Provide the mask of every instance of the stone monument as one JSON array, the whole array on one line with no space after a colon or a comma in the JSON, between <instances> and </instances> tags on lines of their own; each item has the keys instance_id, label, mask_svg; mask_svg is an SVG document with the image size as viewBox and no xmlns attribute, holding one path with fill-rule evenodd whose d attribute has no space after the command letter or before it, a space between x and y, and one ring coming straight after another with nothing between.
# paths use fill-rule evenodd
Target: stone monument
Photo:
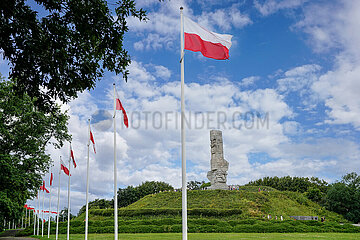
<instances>
[{"instance_id":1,"label":"stone monument","mask_svg":"<svg viewBox=\"0 0 360 240\"><path fill-rule=\"evenodd\" d=\"M211 158L211 170L207 173L207 177L210 181L212 185L208 188L211 189L223 189L227 191L228 187L226 183L227 179L227 174L229 163L224 159L223 148L222 132L219 130L211 130L210 133Z\"/></svg>"}]
</instances>

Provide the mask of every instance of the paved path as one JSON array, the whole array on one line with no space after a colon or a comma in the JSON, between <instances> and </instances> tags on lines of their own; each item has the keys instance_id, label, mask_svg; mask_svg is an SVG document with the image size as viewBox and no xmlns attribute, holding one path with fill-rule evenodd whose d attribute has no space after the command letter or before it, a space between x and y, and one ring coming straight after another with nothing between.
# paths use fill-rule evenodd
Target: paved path
<instances>
[{"instance_id":1,"label":"paved path","mask_svg":"<svg viewBox=\"0 0 360 240\"><path fill-rule=\"evenodd\" d=\"M24 229L17 229L15 230L8 230L0 235L0 240L36 240L35 238L21 237L15 237L17 232L21 231L22 230Z\"/></svg>"}]
</instances>

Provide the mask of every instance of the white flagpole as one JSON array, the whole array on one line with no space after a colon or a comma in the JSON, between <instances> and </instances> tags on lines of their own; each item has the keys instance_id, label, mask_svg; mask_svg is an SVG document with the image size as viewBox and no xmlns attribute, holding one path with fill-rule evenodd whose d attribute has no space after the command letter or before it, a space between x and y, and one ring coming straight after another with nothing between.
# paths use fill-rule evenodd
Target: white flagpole
<instances>
[{"instance_id":1,"label":"white flagpole","mask_svg":"<svg viewBox=\"0 0 360 240\"><path fill-rule=\"evenodd\" d=\"M38 208L37 212L38 210L37 219L37 235L39 235L39 228L40 214L40 195L38 191Z\"/></svg>"},{"instance_id":2,"label":"white flagpole","mask_svg":"<svg viewBox=\"0 0 360 240\"><path fill-rule=\"evenodd\" d=\"M50 236L50 224L51 208L51 196L52 190L51 181L49 181L49 186L50 184L49 189L50 193L49 194L49 207L48 222L48 239ZM52 169L51 167L50 170L50 178L51 180Z\"/></svg>"},{"instance_id":3,"label":"white flagpole","mask_svg":"<svg viewBox=\"0 0 360 240\"><path fill-rule=\"evenodd\" d=\"M33 215L34 219L33 223L34 221L34 234L33 235L37 234L36 233L36 214L35 213L36 209L34 209Z\"/></svg>"},{"instance_id":4,"label":"white flagpole","mask_svg":"<svg viewBox=\"0 0 360 240\"><path fill-rule=\"evenodd\" d=\"M115 83L113 84L114 92L114 113L113 117L114 127L114 239L117 240L118 238L118 212L117 193L117 173L116 154L116 94Z\"/></svg>"},{"instance_id":5,"label":"white flagpole","mask_svg":"<svg viewBox=\"0 0 360 240\"><path fill-rule=\"evenodd\" d=\"M44 207L45 193L45 189L43 189L43 197L42 212L42 221L41 219L42 223L42 236L43 238L43 234L44 230L43 232L44 228Z\"/></svg>"},{"instance_id":6,"label":"white flagpole","mask_svg":"<svg viewBox=\"0 0 360 240\"><path fill-rule=\"evenodd\" d=\"M25 209L25 229L27 225L27 209Z\"/></svg>"},{"instance_id":7,"label":"white flagpole","mask_svg":"<svg viewBox=\"0 0 360 240\"><path fill-rule=\"evenodd\" d=\"M89 239L88 238L88 200L89 182L89 155L90 137L90 119L88 119L89 126L88 127L88 144L87 161L87 168L86 185L86 210L85 227L85 240Z\"/></svg>"},{"instance_id":8,"label":"white flagpole","mask_svg":"<svg viewBox=\"0 0 360 240\"><path fill-rule=\"evenodd\" d=\"M67 232L67 240L69 240L70 236L69 238L70 224L70 213L71 215L70 210L70 184L71 168L71 154L70 152L69 161L69 169L68 186L68 215Z\"/></svg>"},{"instance_id":9,"label":"white flagpole","mask_svg":"<svg viewBox=\"0 0 360 240\"><path fill-rule=\"evenodd\" d=\"M57 208L56 226L56 240L58 240L58 234L59 218L59 211L60 195L60 180L61 168L60 166L59 172L59 176L58 189L58 193ZM60 157L60 165L61 163L61 155Z\"/></svg>"},{"instance_id":10,"label":"white flagpole","mask_svg":"<svg viewBox=\"0 0 360 240\"><path fill-rule=\"evenodd\" d=\"M24 220L23 221L24 217L24 211L23 214L21 221L21 228L23 228L24 226L23 224ZM27 209L25 209L25 227L26 228L27 213Z\"/></svg>"},{"instance_id":11,"label":"white flagpole","mask_svg":"<svg viewBox=\"0 0 360 240\"><path fill-rule=\"evenodd\" d=\"M187 240L187 193L186 166L185 143L185 120L184 122L185 115L185 111L184 88L184 37L183 14L183 7L180 7L181 25L180 23L181 29L181 61L180 59L181 65L181 149L182 171L182 238L183 240Z\"/></svg>"},{"instance_id":12,"label":"white flagpole","mask_svg":"<svg viewBox=\"0 0 360 240\"><path fill-rule=\"evenodd\" d=\"M31 209L29 209L29 227L31 224Z\"/></svg>"}]
</instances>

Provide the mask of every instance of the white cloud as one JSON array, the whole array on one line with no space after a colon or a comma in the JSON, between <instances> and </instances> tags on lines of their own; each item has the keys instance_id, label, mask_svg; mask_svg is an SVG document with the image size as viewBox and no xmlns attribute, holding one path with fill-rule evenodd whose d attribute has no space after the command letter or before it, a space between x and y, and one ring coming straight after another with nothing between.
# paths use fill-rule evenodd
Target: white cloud
<instances>
[{"instance_id":1,"label":"white cloud","mask_svg":"<svg viewBox=\"0 0 360 240\"><path fill-rule=\"evenodd\" d=\"M255 0L254 3L256 9L264 16L266 16L274 13L280 10L297 8L301 6L306 2L309 0L264 0L262 4L257 0Z\"/></svg>"},{"instance_id":2,"label":"white cloud","mask_svg":"<svg viewBox=\"0 0 360 240\"><path fill-rule=\"evenodd\" d=\"M225 9L217 9L216 11L212 12L203 12L201 16L195 17L198 23L203 26L213 31L215 26L219 28L224 31L230 31L232 27L237 28L241 28L247 25L252 24L252 22L248 15L242 14L238 8L237 9L237 5L234 5L229 8Z\"/></svg>"},{"instance_id":3,"label":"white cloud","mask_svg":"<svg viewBox=\"0 0 360 240\"><path fill-rule=\"evenodd\" d=\"M254 85L254 83L260 79L260 77L258 76L252 76L244 78L241 81L240 85L246 87Z\"/></svg>"},{"instance_id":4,"label":"white cloud","mask_svg":"<svg viewBox=\"0 0 360 240\"><path fill-rule=\"evenodd\" d=\"M302 30L310 36L310 41L314 51L319 52L328 52L335 49L338 53L335 56L335 60L333 69L319 77L319 80L314 82L311 89L323 100L328 108L328 116L327 123L340 124L351 124L358 129L360 128L360 100L357 95L360 90L359 78L360 70L360 51L358 44L360 41L360 33L354 29L360 29L360 2L356 1L350 1L340 0L338 1L332 1L325 4L313 4L306 7L304 11L304 18L295 25L296 28Z\"/></svg>"},{"instance_id":5,"label":"white cloud","mask_svg":"<svg viewBox=\"0 0 360 240\"><path fill-rule=\"evenodd\" d=\"M283 125L284 133L290 135L294 135L299 133L300 129L300 123L295 121L287 121L283 123Z\"/></svg>"},{"instance_id":6,"label":"white cloud","mask_svg":"<svg viewBox=\"0 0 360 240\"><path fill-rule=\"evenodd\" d=\"M297 67L294 68L287 71L283 74L283 78L278 79L277 82L278 85L277 90L283 93L296 92L300 91L300 95L301 95L305 92L303 91L308 91L310 86L314 82L318 79L317 73L322 68L318 65L314 64L310 65L305 65Z\"/></svg>"}]
</instances>

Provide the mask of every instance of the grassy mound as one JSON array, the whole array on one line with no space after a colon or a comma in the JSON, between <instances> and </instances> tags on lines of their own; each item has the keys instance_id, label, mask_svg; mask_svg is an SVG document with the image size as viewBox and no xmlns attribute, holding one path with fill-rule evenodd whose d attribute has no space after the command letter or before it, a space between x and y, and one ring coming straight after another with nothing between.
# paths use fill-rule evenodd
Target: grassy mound
<instances>
[{"instance_id":1,"label":"grassy mound","mask_svg":"<svg viewBox=\"0 0 360 240\"><path fill-rule=\"evenodd\" d=\"M237 191L212 190L204 191L188 191L188 224L189 232L197 233L224 232L339 232L360 232L360 228L348 224L340 225L339 222L347 222L342 216L326 210L317 204L309 200L301 193L277 191L266 187L267 191L258 192L258 187L245 187ZM149 195L126 207L118 209L119 217L119 233L148 233L181 232L181 192L163 192L156 194ZM113 209L89 209L89 233L110 233L114 232L113 223ZM83 233L85 213L71 221L71 233ZM325 216L328 221L324 223L313 221L295 221L289 217L297 215L308 216ZM66 223L60 223L60 233L66 233ZM266 219L268 214L274 217L270 220ZM51 232L55 232L55 225L51 226ZM280 221L280 216L284 217L284 221ZM278 220L273 219L278 215ZM30 227L28 233L32 232Z\"/></svg>"},{"instance_id":2,"label":"grassy mound","mask_svg":"<svg viewBox=\"0 0 360 240\"><path fill-rule=\"evenodd\" d=\"M191 212L191 209L221 209L225 210L236 209L240 209L242 213L235 217L240 219L255 218L262 218L268 214L280 217L281 214L286 220L291 216L301 215L302 216L326 216L326 219L338 222L347 222L343 217L335 213L326 210L322 207L306 198L303 194L292 192L270 191L264 191L258 192L241 190L237 191L213 190L209 191L188 191L188 208ZM122 210L151 209L181 209L181 192L163 192L161 193L149 195L126 207Z\"/></svg>"}]
</instances>

